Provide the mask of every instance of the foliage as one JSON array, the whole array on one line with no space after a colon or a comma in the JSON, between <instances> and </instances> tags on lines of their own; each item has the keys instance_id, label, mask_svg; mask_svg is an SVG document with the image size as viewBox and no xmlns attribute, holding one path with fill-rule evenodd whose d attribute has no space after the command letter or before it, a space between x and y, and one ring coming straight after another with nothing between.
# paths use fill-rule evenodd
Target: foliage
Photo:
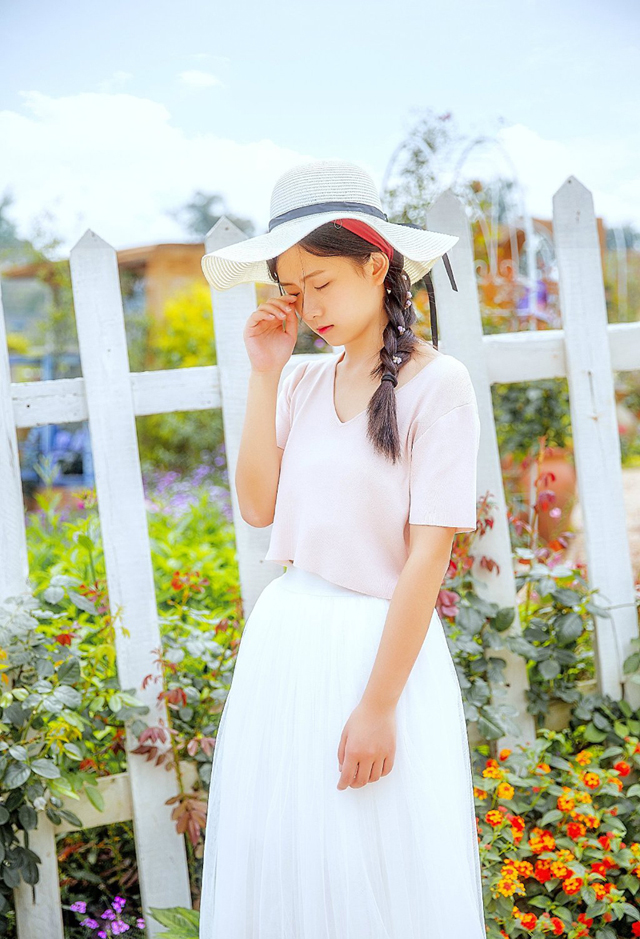
<instances>
[{"instance_id":1,"label":"foliage","mask_svg":"<svg viewBox=\"0 0 640 939\"><path fill-rule=\"evenodd\" d=\"M532 746L501 750L498 759L488 758L481 773L473 773L480 855L483 870L485 911L489 938L558 935L571 939L593 936L603 939L617 939L639 935L640 912L636 898L640 885L640 827L638 770L640 766L640 744L637 736L628 736L618 745L576 749L567 735L543 729Z\"/></svg>"},{"instance_id":2,"label":"foliage","mask_svg":"<svg viewBox=\"0 0 640 939\"><path fill-rule=\"evenodd\" d=\"M97 775L119 771L122 766L124 723L149 711L135 698L135 690L118 687L113 640L114 625L98 594L75 578L54 574L36 597L29 592L7 599L0 607L0 839L3 863L0 887L0 923L5 923L13 889L21 882L37 884L39 858L29 847L29 832L37 827L38 813L44 811L53 824L83 825L76 814L63 806L63 799L76 799L82 791L96 808L101 809L104 803L97 787Z\"/></svg>"},{"instance_id":3,"label":"foliage","mask_svg":"<svg viewBox=\"0 0 640 939\"><path fill-rule=\"evenodd\" d=\"M162 925L168 927L168 931L157 935L163 939L199 939L199 911L178 907L160 909L151 907L150 911L154 919Z\"/></svg>"},{"instance_id":4,"label":"foliage","mask_svg":"<svg viewBox=\"0 0 640 939\"><path fill-rule=\"evenodd\" d=\"M566 447L571 440L571 427L568 391L566 379L546 379L533 382L497 383L492 386L493 407L500 452L511 454L517 461L530 453L538 438L544 435L549 446Z\"/></svg>"},{"instance_id":5,"label":"foliage","mask_svg":"<svg viewBox=\"0 0 640 939\"><path fill-rule=\"evenodd\" d=\"M24 597L30 631L22 639L32 655L44 657L49 664L40 666L52 688L39 684L27 667L23 649L0 639L5 655L1 673L12 699L2 697L4 745L0 751L0 805L7 809L5 840L17 871L19 859L31 877L37 879L36 858L15 849L16 835L25 820L34 826L38 809L45 810L55 824L62 818L80 826L81 822L61 801L75 798L83 789L97 808L101 802L96 777L126 770L123 741L125 720L139 738L148 758L176 766L180 788L173 805L178 829L188 833L193 880L197 880L195 845L204 822L202 790L208 783L214 740L237 649L242 611L227 491L217 484L218 475L203 467L189 479L157 474L146 482L149 528L163 649L158 651L157 669L147 680L158 684L158 694L166 701L171 720L161 728L148 728L130 691L119 690L115 666L114 628L106 596L106 582L95 495L87 492L78 502L77 511L67 514L59 509L59 495L46 491L38 495L39 510L29 515L28 542L35 597ZM38 788L31 779L24 790L6 786L6 769L21 763L22 751L10 748L24 745L25 728L19 724L15 698L23 709L36 704L35 693L47 697L37 719L26 723L44 736L49 748L35 753L37 740L29 741L25 763L47 756L53 778ZM200 793L182 780L182 760L195 763ZM7 874L4 905L0 916L6 912L15 875ZM52 714L52 702L60 694L66 702L59 715ZM30 691L20 687L18 677L32 683Z\"/></svg>"},{"instance_id":6,"label":"foliage","mask_svg":"<svg viewBox=\"0 0 640 939\"><path fill-rule=\"evenodd\" d=\"M506 661L497 651L506 648L526 661L530 685L527 710L540 720L548 711L552 700L558 699L575 704L580 698L577 682L593 675L593 629L595 616L609 616L608 611L594 603L594 590L589 589L583 563L563 563L567 541L563 539L549 545L538 544L535 516L542 506L539 500L534 507L534 522L530 527L509 511L517 595L517 608L520 630L511 632L516 610L485 599L483 586L473 572L474 556L481 571L496 571L496 562L482 552L482 536L494 526L491 511L493 504L487 494L479 503L476 532L459 534L455 539L450 563L436 606L446 631L462 692L466 719L477 722L478 732L489 742L507 734L519 734L515 708L500 701L506 692L504 672Z\"/></svg>"}]
</instances>

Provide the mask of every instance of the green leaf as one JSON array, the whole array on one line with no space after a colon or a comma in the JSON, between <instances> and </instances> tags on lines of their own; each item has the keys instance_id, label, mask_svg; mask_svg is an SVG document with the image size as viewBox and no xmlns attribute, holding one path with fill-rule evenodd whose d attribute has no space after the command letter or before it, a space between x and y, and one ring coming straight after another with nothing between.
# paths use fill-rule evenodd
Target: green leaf
<instances>
[{"instance_id":1,"label":"green leaf","mask_svg":"<svg viewBox=\"0 0 640 939\"><path fill-rule=\"evenodd\" d=\"M26 762L28 758L27 750L24 746L18 745L14 745L9 747L9 752L14 759L20 762Z\"/></svg>"},{"instance_id":2,"label":"green leaf","mask_svg":"<svg viewBox=\"0 0 640 939\"><path fill-rule=\"evenodd\" d=\"M75 826L80 829L83 828L83 822L79 817L69 810L60 808L59 811L60 816L71 824Z\"/></svg>"},{"instance_id":3,"label":"green leaf","mask_svg":"<svg viewBox=\"0 0 640 939\"><path fill-rule=\"evenodd\" d=\"M22 763L11 763L5 773L3 780L4 789L15 789L23 785L29 777L31 772L29 766Z\"/></svg>"},{"instance_id":4,"label":"green leaf","mask_svg":"<svg viewBox=\"0 0 640 939\"><path fill-rule=\"evenodd\" d=\"M85 792L92 805L99 811L104 811L104 799L101 792L97 787L85 785Z\"/></svg>"},{"instance_id":5,"label":"green leaf","mask_svg":"<svg viewBox=\"0 0 640 939\"><path fill-rule=\"evenodd\" d=\"M578 613L572 612L557 617L554 622L561 642L568 642L579 638L582 634L584 630L582 619Z\"/></svg>"},{"instance_id":6,"label":"green leaf","mask_svg":"<svg viewBox=\"0 0 640 939\"><path fill-rule=\"evenodd\" d=\"M63 684L73 685L80 681L81 677L81 669L79 661L77 658L72 658L63 663L58 670L58 680Z\"/></svg>"},{"instance_id":7,"label":"green leaf","mask_svg":"<svg viewBox=\"0 0 640 939\"><path fill-rule=\"evenodd\" d=\"M68 755L74 759L78 760L82 760L83 755L78 746L70 742L65 742L63 745L64 752Z\"/></svg>"},{"instance_id":8,"label":"green leaf","mask_svg":"<svg viewBox=\"0 0 640 939\"><path fill-rule=\"evenodd\" d=\"M23 828L26 830L34 830L37 826L37 814L35 810L31 805L23 804L18 811L18 815Z\"/></svg>"},{"instance_id":9,"label":"green leaf","mask_svg":"<svg viewBox=\"0 0 640 939\"><path fill-rule=\"evenodd\" d=\"M155 908L151 907L149 911L154 919L164 926L170 927L172 936L181 939L198 939L198 933L199 915L198 911L180 907L176 907L164 909Z\"/></svg>"},{"instance_id":10,"label":"green leaf","mask_svg":"<svg viewBox=\"0 0 640 939\"><path fill-rule=\"evenodd\" d=\"M31 765L31 769L40 776L50 779L54 779L60 777L60 771L54 762L51 760L41 758L33 761Z\"/></svg>"},{"instance_id":11,"label":"green leaf","mask_svg":"<svg viewBox=\"0 0 640 939\"><path fill-rule=\"evenodd\" d=\"M538 668L543 678L550 680L556 677L560 674L561 670L560 664L553 658L549 658L538 664Z\"/></svg>"}]
</instances>

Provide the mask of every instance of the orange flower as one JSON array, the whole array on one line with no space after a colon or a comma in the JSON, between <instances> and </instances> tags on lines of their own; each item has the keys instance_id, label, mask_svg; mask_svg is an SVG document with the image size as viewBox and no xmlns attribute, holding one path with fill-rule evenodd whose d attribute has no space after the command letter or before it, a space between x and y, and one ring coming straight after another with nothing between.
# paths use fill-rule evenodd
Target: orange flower
<instances>
[{"instance_id":1,"label":"orange flower","mask_svg":"<svg viewBox=\"0 0 640 939\"><path fill-rule=\"evenodd\" d=\"M574 757L577 763L584 766L589 764L592 760L592 753L588 750L582 750Z\"/></svg>"},{"instance_id":2,"label":"orange flower","mask_svg":"<svg viewBox=\"0 0 640 939\"><path fill-rule=\"evenodd\" d=\"M627 776L631 771L631 767L629 763L623 760L621 760L614 764L613 768L617 770L621 776Z\"/></svg>"},{"instance_id":3,"label":"orange flower","mask_svg":"<svg viewBox=\"0 0 640 939\"><path fill-rule=\"evenodd\" d=\"M511 749L507 748L504 748L500 750L499 755L499 759L502 761L506 760L511 753Z\"/></svg>"},{"instance_id":4,"label":"orange flower","mask_svg":"<svg viewBox=\"0 0 640 939\"><path fill-rule=\"evenodd\" d=\"M582 779L583 783L590 789L595 789L599 787L600 783L600 779L596 773L591 772L587 772L583 774Z\"/></svg>"},{"instance_id":5,"label":"orange flower","mask_svg":"<svg viewBox=\"0 0 640 939\"><path fill-rule=\"evenodd\" d=\"M611 832L608 832L598 836L598 841L604 850L609 850L612 834ZM636 846L640 849L640 843ZM630 848L633 849L633 844Z\"/></svg>"},{"instance_id":6,"label":"orange flower","mask_svg":"<svg viewBox=\"0 0 640 939\"><path fill-rule=\"evenodd\" d=\"M577 918L578 922L588 927L591 927L593 923L593 919L586 916L585 912L581 912Z\"/></svg>"},{"instance_id":7,"label":"orange flower","mask_svg":"<svg viewBox=\"0 0 640 939\"><path fill-rule=\"evenodd\" d=\"M584 836L586 832L586 828L584 824L576 822L570 822L566 827L567 834L571 839L575 841Z\"/></svg>"},{"instance_id":8,"label":"orange flower","mask_svg":"<svg viewBox=\"0 0 640 939\"><path fill-rule=\"evenodd\" d=\"M504 775L496 760L491 758L487 760L486 766L482 774L484 778L495 779L502 779Z\"/></svg>"},{"instance_id":9,"label":"orange flower","mask_svg":"<svg viewBox=\"0 0 640 939\"><path fill-rule=\"evenodd\" d=\"M537 924L537 918L534 913L529 912L522 915L521 920L521 925L526 929L530 931L534 930Z\"/></svg>"},{"instance_id":10,"label":"orange flower","mask_svg":"<svg viewBox=\"0 0 640 939\"><path fill-rule=\"evenodd\" d=\"M553 928L553 935L561 935L564 931L564 925L561 919L555 917L551 917L551 921Z\"/></svg>"},{"instance_id":11,"label":"orange flower","mask_svg":"<svg viewBox=\"0 0 640 939\"><path fill-rule=\"evenodd\" d=\"M485 821L491 826L495 828L500 826L502 823L504 818L503 814L496 810L490 810L485 817Z\"/></svg>"},{"instance_id":12,"label":"orange flower","mask_svg":"<svg viewBox=\"0 0 640 939\"><path fill-rule=\"evenodd\" d=\"M552 877L550 862L548 859L537 859L535 866L534 876L540 883L544 883Z\"/></svg>"},{"instance_id":13,"label":"orange flower","mask_svg":"<svg viewBox=\"0 0 640 939\"><path fill-rule=\"evenodd\" d=\"M550 866L552 876L563 880L572 875L573 873L562 861L556 860L552 860Z\"/></svg>"},{"instance_id":14,"label":"orange flower","mask_svg":"<svg viewBox=\"0 0 640 939\"><path fill-rule=\"evenodd\" d=\"M548 763L541 762L537 764L536 769L540 771L540 773L546 773L544 774L550 773L551 769Z\"/></svg>"},{"instance_id":15,"label":"orange flower","mask_svg":"<svg viewBox=\"0 0 640 939\"><path fill-rule=\"evenodd\" d=\"M487 799L488 795L487 791L483 790L478 787L474 786L474 794L475 798L482 800Z\"/></svg>"},{"instance_id":16,"label":"orange flower","mask_svg":"<svg viewBox=\"0 0 640 939\"><path fill-rule=\"evenodd\" d=\"M528 843L530 848L534 854L539 854L545 851L552 851L555 847L555 840L551 832L546 829L542 829L538 827L534 827L531 832Z\"/></svg>"},{"instance_id":17,"label":"orange flower","mask_svg":"<svg viewBox=\"0 0 640 939\"><path fill-rule=\"evenodd\" d=\"M497 793L499 798L502 799L509 800L513 798L514 792L514 787L507 782L501 782L497 788Z\"/></svg>"},{"instance_id":18,"label":"orange flower","mask_svg":"<svg viewBox=\"0 0 640 939\"><path fill-rule=\"evenodd\" d=\"M600 881L595 881L590 885L594 891L598 900L602 900L610 891L613 886L613 884L598 882Z\"/></svg>"},{"instance_id":19,"label":"orange flower","mask_svg":"<svg viewBox=\"0 0 640 939\"><path fill-rule=\"evenodd\" d=\"M572 796L574 794L568 795L565 793L573 793L569 787L563 787L565 794L557 797L557 807L560 811L569 812L575 808L575 800Z\"/></svg>"},{"instance_id":20,"label":"orange flower","mask_svg":"<svg viewBox=\"0 0 640 939\"><path fill-rule=\"evenodd\" d=\"M562 885L563 891L569 895L573 895L579 892L583 884L583 878L576 876L564 878Z\"/></svg>"},{"instance_id":21,"label":"orange flower","mask_svg":"<svg viewBox=\"0 0 640 939\"><path fill-rule=\"evenodd\" d=\"M567 863L574 861L576 857L574 853L567 848L562 848L557 851L557 858Z\"/></svg>"}]
</instances>

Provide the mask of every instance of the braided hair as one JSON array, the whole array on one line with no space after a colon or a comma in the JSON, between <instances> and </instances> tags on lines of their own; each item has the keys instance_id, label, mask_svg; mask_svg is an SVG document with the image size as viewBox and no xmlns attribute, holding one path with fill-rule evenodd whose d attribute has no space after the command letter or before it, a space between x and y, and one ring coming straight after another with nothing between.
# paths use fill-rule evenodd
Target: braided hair
<instances>
[{"instance_id":1,"label":"braided hair","mask_svg":"<svg viewBox=\"0 0 640 939\"><path fill-rule=\"evenodd\" d=\"M388 320L384 328L378 364L370 372L372 378L380 377L380 383L370 400L367 410L368 417L367 436L376 450L394 463L400 458L401 450L398 430L395 389L399 372L410 358L419 341L412 328L417 318L411 295L411 282L404 269L404 256L394 249L384 284L385 289L384 302ZM328 222L314 230L298 242L301 248L316 256L345 256L364 266L375 249L372 244L346 228ZM276 257L266 261L271 277L277 282Z\"/></svg>"}]
</instances>

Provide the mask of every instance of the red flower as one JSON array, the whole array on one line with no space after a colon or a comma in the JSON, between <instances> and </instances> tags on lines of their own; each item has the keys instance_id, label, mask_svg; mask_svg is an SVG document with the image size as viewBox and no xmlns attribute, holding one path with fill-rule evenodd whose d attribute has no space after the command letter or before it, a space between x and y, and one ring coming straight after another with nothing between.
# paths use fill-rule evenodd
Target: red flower
<instances>
[{"instance_id":1,"label":"red flower","mask_svg":"<svg viewBox=\"0 0 640 939\"><path fill-rule=\"evenodd\" d=\"M61 645L66 646L70 646L73 638L74 638L73 634L69 632L65 632L67 633L62 633L55 636L56 641Z\"/></svg>"},{"instance_id":2,"label":"red flower","mask_svg":"<svg viewBox=\"0 0 640 939\"><path fill-rule=\"evenodd\" d=\"M625 761L621 760L614 764L613 768L617 770L621 776L627 776L631 772L631 768L630 764Z\"/></svg>"}]
</instances>

